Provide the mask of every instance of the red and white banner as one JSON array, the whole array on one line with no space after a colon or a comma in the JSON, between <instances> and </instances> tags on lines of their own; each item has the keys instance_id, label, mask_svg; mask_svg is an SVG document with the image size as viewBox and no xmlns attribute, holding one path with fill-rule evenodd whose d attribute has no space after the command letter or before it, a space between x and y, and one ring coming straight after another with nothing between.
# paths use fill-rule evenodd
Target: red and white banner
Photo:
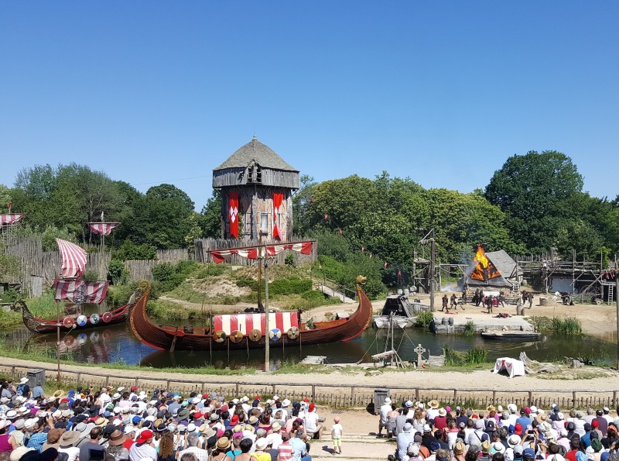
<instances>
[{"instance_id":1,"label":"red and white banner","mask_svg":"<svg viewBox=\"0 0 619 461\"><path fill-rule=\"evenodd\" d=\"M307 255L311 254L313 241L306 241L292 244L285 244L271 245L239 249L233 249L212 251L210 252L216 264L223 263L226 257L228 257L233 254L250 259L258 259L260 256L265 257L273 257L285 250L289 250L298 252Z\"/></svg>"},{"instance_id":2,"label":"red and white banner","mask_svg":"<svg viewBox=\"0 0 619 461\"><path fill-rule=\"evenodd\" d=\"M230 235L234 237L234 238L238 238L238 216L239 212L238 205L239 200L237 192L230 192L229 195L228 214L230 225Z\"/></svg>"},{"instance_id":3,"label":"red and white banner","mask_svg":"<svg viewBox=\"0 0 619 461\"><path fill-rule=\"evenodd\" d=\"M280 206L283 200L283 193L273 193L273 233L272 235L273 239L281 240L281 235L278 223L279 223Z\"/></svg>"},{"instance_id":4,"label":"red and white banner","mask_svg":"<svg viewBox=\"0 0 619 461\"><path fill-rule=\"evenodd\" d=\"M109 236L113 230L121 224L118 222L89 222L89 226L93 233L106 236Z\"/></svg>"},{"instance_id":5,"label":"red and white banner","mask_svg":"<svg viewBox=\"0 0 619 461\"><path fill-rule=\"evenodd\" d=\"M62 260L61 275L62 278L72 278L84 274L87 257L87 252L76 244L60 239L56 238Z\"/></svg>"},{"instance_id":6,"label":"red and white banner","mask_svg":"<svg viewBox=\"0 0 619 461\"><path fill-rule=\"evenodd\" d=\"M235 331L239 331L244 335L249 334L252 330L257 329L264 335L266 334L266 314L262 313L254 314L215 315L213 318L214 329L223 331L228 335ZM299 328L297 312L279 312L275 313L270 313L269 322L270 329L277 328L285 335L292 326Z\"/></svg>"},{"instance_id":7,"label":"red and white banner","mask_svg":"<svg viewBox=\"0 0 619 461\"><path fill-rule=\"evenodd\" d=\"M65 300L69 300L74 302L78 301L91 304L100 304L106 299L109 282L85 282L81 280L69 280L71 281L56 280L54 284L55 294L55 301Z\"/></svg>"},{"instance_id":8,"label":"red and white banner","mask_svg":"<svg viewBox=\"0 0 619 461\"><path fill-rule=\"evenodd\" d=\"M24 215L22 214L0 214L0 224L1 226L10 225L20 222Z\"/></svg>"}]
</instances>

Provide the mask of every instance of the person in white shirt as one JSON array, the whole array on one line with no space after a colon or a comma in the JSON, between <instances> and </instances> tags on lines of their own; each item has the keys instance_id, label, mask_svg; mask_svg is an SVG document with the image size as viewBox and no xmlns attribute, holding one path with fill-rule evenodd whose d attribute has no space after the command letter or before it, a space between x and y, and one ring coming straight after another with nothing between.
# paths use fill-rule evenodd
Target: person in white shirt
<instances>
[{"instance_id":1,"label":"person in white shirt","mask_svg":"<svg viewBox=\"0 0 619 461\"><path fill-rule=\"evenodd\" d=\"M379 424L378 437L382 437L382 429L386 427L388 419L388 413L392 411L391 404L391 400L389 397L385 397L383 405L379 408Z\"/></svg>"},{"instance_id":2,"label":"person in white shirt","mask_svg":"<svg viewBox=\"0 0 619 461\"><path fill-rule=\"evenodd\" d=\"M331 429L331 433L333 441L333 449L334 453L341 454L341 438L343 434L343 427L340 423L340 419L337 415L334 418L334 423Z\"/></svg>"},{"instance_id":3,"label":"person in white shirt","mask_svg":"<svg viewBox=\"0 0 619 461\"><path fill-rule=\"evenodd\" d=\"M198 442L199 438L198 434L194 432L187 436L187 440L188 448L179 452L177 458L180 460L184 454L189 453L194 455L200 461L208 461L209 456L208 451L197 447ZM157 455L156 452L153 459L157 459Z\"/></svg>"},{"instance_id":4,"label":"person in white shirt","mask_svg":"<svg viewBox=\"0 0 619 461\"><path fill-rule=\"evenodd\" d=\"M304 420L304 424L307 435L313 438L320 439L322 434L324 418L319 417L319 416L316 412L315 406L312 402L309 407Z\"/></svg>"}]
</instances>

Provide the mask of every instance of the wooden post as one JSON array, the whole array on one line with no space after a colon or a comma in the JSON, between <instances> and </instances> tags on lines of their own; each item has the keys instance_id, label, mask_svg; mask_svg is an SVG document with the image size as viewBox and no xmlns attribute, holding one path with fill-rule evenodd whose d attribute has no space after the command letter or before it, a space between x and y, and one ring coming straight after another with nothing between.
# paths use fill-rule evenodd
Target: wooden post
<instances>
[{"instance_id":1,"label":"wooden post","mask_svg":"<svg viewBox=\"0 0 619 461\"><path fill-rule=\"evenodd\" d=\"M528 406L531 406L532 404L532 391L529 391L528 394Z\"/></svg>"}]
</instances>

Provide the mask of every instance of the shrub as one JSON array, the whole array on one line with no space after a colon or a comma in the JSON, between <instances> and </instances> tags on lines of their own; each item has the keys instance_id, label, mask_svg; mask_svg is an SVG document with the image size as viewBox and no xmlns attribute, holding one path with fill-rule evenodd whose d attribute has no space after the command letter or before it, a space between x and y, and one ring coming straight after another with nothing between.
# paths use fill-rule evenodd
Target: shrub
<instances>
[{"instance_id":1,"label":"shrub","mask_svg":"<svg viewBox=\"0 0 619 461\"><path fill-rule=\"evenodd\" d=\"M463 334L466 336L472 336L474 335L476 331L476 327L474 322L472 321L467 321L467 324L466 322Z\"/></svg>"},{"instance_id":2,"label":"shrub","mask_svg":"<svg viewBox=\"0 0 619 461\"><path fill-rule=\"evenodd\" d=\"M281 295L300 294L312 289L312 281L308 279L305 280L301 279L288 278L290 279L273 280L269 285L269 290L270 294L277 295Z\"/></svg>"},{"instance_id":3,"label":"shrub","mask_svg":"<svg viewBox=\"0 0 619 461\"><path fill-rule=\"evenodd\" d=\"M421 327L428 327L434 318L434 313L430 311L420 311L416 317L416 321L415 325Z\"/></svg>"},{"instance_id":4,"label":"shrub","mask_svg":"<svg viewBox=\"0 0 619 461\"><path fill-rule=\"evenodd\" d=\"M135 244L129 240L125 240L121 246L116 250L113 251L113 258L123 261L132 260L156 260L157 251L154 246L145 244Z\"/></svg>"},{"instance_id":5,"label":"shrub","mask_svg":"<svg viewBox=\"0 0 619 461\"><path fill-rule=\"evenodd\" d=\"M108 267L108 279L111 280L112 285L121 285L126 283L128 279L128 273L123 262L117 259L112 259Z\"/></svg>"}]
</instances>

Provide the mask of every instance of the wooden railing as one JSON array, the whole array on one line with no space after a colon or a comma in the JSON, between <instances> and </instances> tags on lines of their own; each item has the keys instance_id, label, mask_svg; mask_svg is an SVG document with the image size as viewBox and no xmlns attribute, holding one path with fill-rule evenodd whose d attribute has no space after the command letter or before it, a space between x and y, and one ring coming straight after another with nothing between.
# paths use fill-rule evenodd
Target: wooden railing
<instances>
[{"instance_id":1,"label":"wooden railing","mask_svg":"<svg viewBox=\"0 0 619 461\"><path fill-rule=\"evenodd\" d=\"M245 395L260 395L264 397L275 395L295 401L306 397L313 401L334 408L365 407L374 402L375 386L357 385L280 382L263 382L269 378L257 377L250 381L235 381L213 380L210 375L207 382L199 379L199 375L190 378L168 374L163 379L155 376L145 377L129 377L125 374L103 374L99 372L75 371L61 368L60 378L63 387L71 386L89 388L95 388L104 386L123 387L137 386L140 390L149 391L168 389L188 393L193 391L201 393L214 391L229 398ZM604 406L614 408L619 404L617 390L601 390L581 389L565 391L561 389L515 390L476 388L389 386L390 396L394 402L438 400L444 405L485 408L489 405L505 405L513 403L520 407L535 405L542 408L548 408L554 403L563 408L600 408ZM0 366L0 373L16 380L35 370L23 366ZM48 381L56 379L57 367L40 366L39 370L45 370Z\"/></svg>"}]
</instances>

